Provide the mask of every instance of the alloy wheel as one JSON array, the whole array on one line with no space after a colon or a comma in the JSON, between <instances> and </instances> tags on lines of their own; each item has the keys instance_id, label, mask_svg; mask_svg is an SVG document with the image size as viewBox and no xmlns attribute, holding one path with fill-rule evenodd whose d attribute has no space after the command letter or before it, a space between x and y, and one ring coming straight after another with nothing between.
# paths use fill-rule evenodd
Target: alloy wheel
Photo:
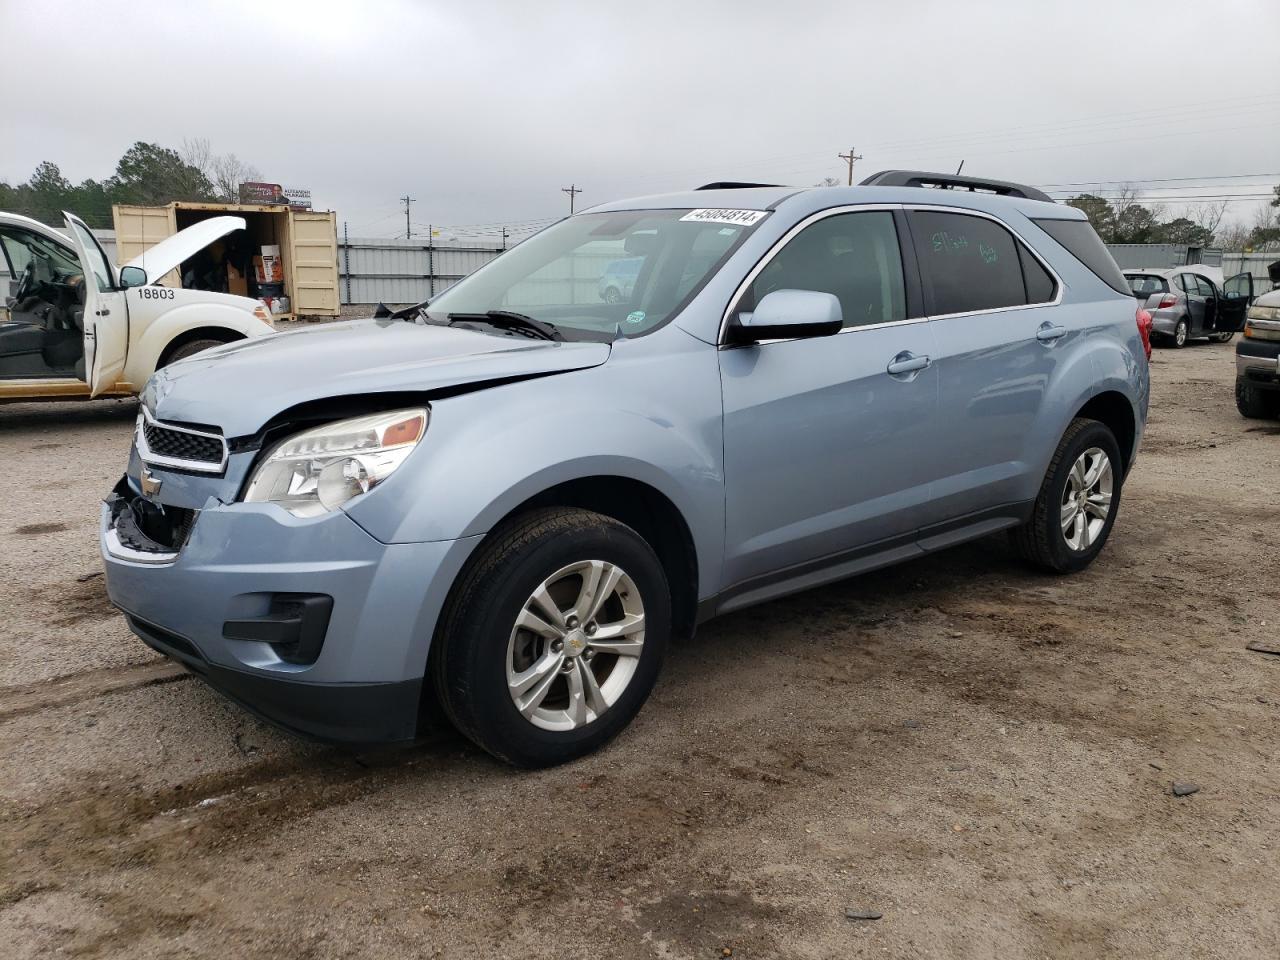
<instances>
[{"instance_id":1,"label":"alloy wheel","mask_svg":"<svg viewBox=\"0 0 1280 960\"><path fill-rule=\"evenodd\" d=\"M554 731L572 731L594 721L615 704L635 675L644 644L645 626L644 602L633 580L620 566L603 560L588 560L564 566L540 583L525 603L510 634L506 657L507 689L519 713L538 728Z\"/></svg>"},{"instance_id":2,"label":"alloy wheel","mask_svg":"<svg viewBox=\"0 0 1280 960\"><path fill-rule=\"evenodd\" d=\"M1087 551L1102 533L1111 510L1114 476L1111 460L1107 453L1099 447L1091 447L1080 454L1069 473L1060 505L1061 530L1068 546L1075 551Z\"/></svg>"}]
</instances>

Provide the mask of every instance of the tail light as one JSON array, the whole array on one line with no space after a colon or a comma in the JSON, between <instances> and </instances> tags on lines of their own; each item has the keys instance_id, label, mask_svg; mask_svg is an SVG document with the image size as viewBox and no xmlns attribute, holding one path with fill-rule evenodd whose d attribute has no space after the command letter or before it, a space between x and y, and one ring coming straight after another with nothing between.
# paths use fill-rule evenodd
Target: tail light
<instances>
[{"instance_id":1,"label":"tail light","mask_svg":"<svg viewBox=\"0 0 1280 960\"><path fill-rule=\"evenodd\" d=\"M1165 309L1173 307L1177 304L1178 301L1176 295L1167 293L1160 299L1157 305L1157 309Z\"/></svg>"},{"instance_id":2,"label":"tail light","mask_svg":"<svg viewBox=\"0 0 1280 960\"><path fill-rule=\"evenodd\" d=\"M1135 319L1147 360L1149 361L1152 353L1151 336L1153 324L1151 314L1141 307L1136 310Z\"/></svg>"}]
</instances>

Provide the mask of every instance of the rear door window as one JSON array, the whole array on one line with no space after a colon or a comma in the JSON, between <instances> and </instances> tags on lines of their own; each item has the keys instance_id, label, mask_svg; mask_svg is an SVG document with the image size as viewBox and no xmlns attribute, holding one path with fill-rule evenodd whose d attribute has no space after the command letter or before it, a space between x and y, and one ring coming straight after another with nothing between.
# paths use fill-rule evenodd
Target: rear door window
<instances>
[{"instance_id":1,"label":"rear door window","mask_svg":"<svg viewBox=\"0 0 1280 960\"><path fill-rule=\"evenodd\" d=\"M915 210L907 211L931 315L944 315L1024 305L1029 302L1019 245L1010 232L999 224L983 217L960 213ZM1034 269L1032 274L1038 300L1044 293L1044 279L1034 275ZM1053 281L1049 278L1050 299Z\"/></svg>"}]
</instances>

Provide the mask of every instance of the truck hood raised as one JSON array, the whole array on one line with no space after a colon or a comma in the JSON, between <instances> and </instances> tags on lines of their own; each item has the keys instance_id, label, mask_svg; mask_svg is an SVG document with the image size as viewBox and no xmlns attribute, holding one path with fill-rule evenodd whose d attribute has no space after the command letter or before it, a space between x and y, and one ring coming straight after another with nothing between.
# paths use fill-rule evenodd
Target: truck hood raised
<instances>
[{"instance_id":1,"label":"truck hood raised","mask_svg":"<svg viewBox=\"0 0 1280 960\"><path fill-rule=\"evenodd\" d=\"M241 341L206 351L157 371L146 386L141 400L158 420L219 427L228 438L252 435L275 415L310 400L384 393L421 393L588 368L602 363L610 356L610 344L593 342L556 342L495 335L462 328L427 325L400 320L359 320L312 326L298 330Z\"/></svg>"},{"instance_id":2,"label":"truck hood raised","mask_svg":"<svg viewBox=\"0 0 1280 960\"><path fill-rule=\"evenodd\" d=\"M125 265L143 269L147 273L148 283L153 283L209 245L236 230L246 229L246 221L242 217L222 216L205 219L183 229L152 246Z\"/></svg>"}]
</instances>

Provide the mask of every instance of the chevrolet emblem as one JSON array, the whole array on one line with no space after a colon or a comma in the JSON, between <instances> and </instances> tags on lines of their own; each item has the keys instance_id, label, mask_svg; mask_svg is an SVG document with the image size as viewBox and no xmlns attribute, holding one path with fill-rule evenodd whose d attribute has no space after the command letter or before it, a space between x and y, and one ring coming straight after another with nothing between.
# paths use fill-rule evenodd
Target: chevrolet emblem
<instances>
[{"instance_id":1,"label":"chevrolet emblem","mask_svg":"<svg viewBox=\"0 0 1280 960\"><path fill-rule=\"evenodd\" d=\"M141 492L144 497L151 498L158 494L162 486L163 480L155 477L145 465L141 470L140 485Z\"/></svg>"}]
</instances>

